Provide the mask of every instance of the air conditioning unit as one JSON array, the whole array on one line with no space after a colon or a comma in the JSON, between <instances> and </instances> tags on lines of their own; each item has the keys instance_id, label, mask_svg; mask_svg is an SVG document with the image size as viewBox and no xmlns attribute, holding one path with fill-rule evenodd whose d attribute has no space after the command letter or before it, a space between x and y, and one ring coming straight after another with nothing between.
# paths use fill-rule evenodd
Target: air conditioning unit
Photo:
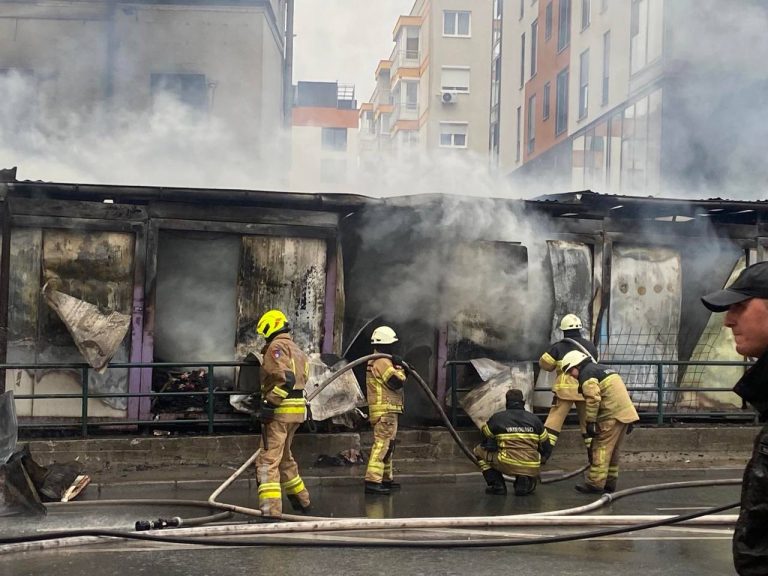
<instances>
[{"instance_id":1,"label":"air conditioning unit","mask_svg":"<svg viewBox=\"0 0 768 576\"><path fill-rule=\"evenodd\" d=\"M441 100L443 104L452 104L456 103L457 99L457 93L453 91L441 91Z\"/></svg>"}]
</instances>

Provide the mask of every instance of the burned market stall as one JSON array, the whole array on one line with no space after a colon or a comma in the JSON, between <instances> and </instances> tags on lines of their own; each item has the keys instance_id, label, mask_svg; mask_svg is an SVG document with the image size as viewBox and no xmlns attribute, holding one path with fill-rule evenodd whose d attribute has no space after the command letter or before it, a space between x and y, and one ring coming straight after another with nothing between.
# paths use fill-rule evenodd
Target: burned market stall
<instances>
[{"instance_id":1,"label":"burned market stall","mask_svg":"<svg viewBox=\"0 0 768 576\"><path fill-rule=\"evenodd\" d=\"M0 184L9 249L2 260L7 283L8 335L6 362L26 366L7 371L4 386L25 398L17 400L19 420L28 426L71 425L85 413L80 396L87 376L87 421L119 425L176 419L205 418L206 397L180 398L120 397L124 394L147 394L153 391L207 391L210 377L218 390L233 391L241 380L250 394L255 377L238 378L236 368L211 364L257 358L263 343L255 335L255 324L262 313L271 308L283 309L293 324L296 340L309 353L340 353L344 307L342 256L337 234L339 217L373 200L355 196L299 194L235 190L178 189L27 182L13 181ZM226 395L216 397L215 412L233 412ZM111 363L168 363L154 368L107 366ZM71 398L45 399L39 395L70 393Z\"/></svg>"}]
</instances>

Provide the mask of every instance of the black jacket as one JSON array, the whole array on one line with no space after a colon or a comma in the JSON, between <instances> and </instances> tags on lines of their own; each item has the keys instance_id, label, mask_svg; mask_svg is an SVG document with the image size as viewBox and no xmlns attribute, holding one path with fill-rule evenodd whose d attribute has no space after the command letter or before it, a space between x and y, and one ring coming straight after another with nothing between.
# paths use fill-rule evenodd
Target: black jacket
<instances>
[{"instance_id":1,"label":"black jacket","mask_svg":"<svg viewBox=\"0 0 768 576\"><path fill-rule=\"evenodd\" d=\"M733 541L733 554L735 567L739 576L768 576L768 426L764 426L756 437L752 456L744 472L741 497L741 510L735 529ZM760 422L768 422L768 351L745 374L734 387L735 392L754 407L760 415Z\"/></svg>"}]
</instances>

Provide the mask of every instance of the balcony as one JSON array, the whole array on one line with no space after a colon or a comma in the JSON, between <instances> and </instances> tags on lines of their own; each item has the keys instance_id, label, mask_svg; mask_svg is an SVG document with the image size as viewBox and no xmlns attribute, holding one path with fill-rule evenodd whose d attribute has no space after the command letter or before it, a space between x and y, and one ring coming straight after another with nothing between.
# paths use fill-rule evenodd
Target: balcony
<instances>
[{"instance_id":1,"label":"balcony","mask_svg":"<svg viewBox=\"0 0 768 576\"><path fill-rule=\"evenodd\" d=\"M418 69L420 66L420 50L394 50L391 57L392 61L391 76L393 79L401 68L405 68Z\"/></svg>"}]
</instances>

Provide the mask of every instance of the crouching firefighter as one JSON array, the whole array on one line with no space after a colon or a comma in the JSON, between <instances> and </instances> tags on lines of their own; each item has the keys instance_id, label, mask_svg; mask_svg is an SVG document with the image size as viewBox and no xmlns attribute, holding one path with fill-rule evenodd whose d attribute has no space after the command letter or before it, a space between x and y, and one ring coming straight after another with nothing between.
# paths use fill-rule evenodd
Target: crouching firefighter
<instances>
[{"instance_id":1,"label":"crouching firefighter","mask_svg":"<svg viewBox=\"0 0 768 576\"><path fill-rule=\"evenodd\" d=\"M306 406L304 391L309 373L309 364L307 356L294 342L290 334L290 326L283 312L271 309L261 317L257 325L257 333L264 337L267 343L262 350L263 364L260 370L261 405L259 415L262 430L261 451L256 461L256 470L260 511L266 517L280 517L282 512L282 493L286 494L294 510L306 513L310 508L310 496L299 474L298 467L290 450L295 433L306 417Z\"/></svg>"},{"instance_id":2,"label":"crouching firefighter","mask_svg":"<svg viewBox=\"0 0 768 576\"><path fill-rule=\"evenodd\" d=\"M390 354L393 359L381 358L367 361L366 383L370 422L373 427L374 439L365 476L365 494L388 494L399 489L400 485L393 480L393 455L398 424L398 415L403 413L403 385L407 375L402 367L403 359L393 353L393 346L398 340L395 330L387 326L380 326L373 331L371 341L374 353Z\"/></svg>"},{"instance_id":3,"label":"crouching firefighter","mask_svg":"<svg viewBox=\"0 0 768 576\"><path fill-rule=\"evenodd\" d=\"M473 450L479 461L479 465L487 483L486 494L506 495L507 491L504 475L515 476L514 484L515 496L523 496L533 493L536 487L541 466L549 457L552 450L547 431L537 416L525 410L523 392L514 388L506 393L506 409L494 414L483 427L484 441Z\"/></svg>"},{"instance_id":4,"label":"crouching firefighter","mask_svg":"<svg viewBox=\"0 0 768 576\"><path fill-rule=\"evenodd\" d=\"M593 343L581 335L582 323L578 316L571 314L567 314L561 319L560 328L563 333L563 338L552 345L539 359L539 367L547 372L556 371L556 378L552 388L553 402L544 424L549 434L550 442L554 449L566 418L572 406L576 407L581 432L589 457L591 453L590 448L592 440L586 433L586 407L584 398L578 390L579 384L577 380L562 370L562 359L569 352L577 350L582 352L597 362L598 354Z\"/></svg>"},{"instance_id":5,"label":"crouching firefighter","mask_svg":"<svg viewBox=\"0 0 768 576\"><path fill-rule=\"evenodd\" d=\"M585 483L576 484L575 489L583 493L615 492L619 474L620 450L624 435L632 431L633 423L640 419L624 383L619 374L605 366L593 362L590 357L579 351L571 351L562 358L562 370L578 380L580 393L585 397L586 407L587 434L592 438L590 466Z\"/></svg>"}]
</instances>

